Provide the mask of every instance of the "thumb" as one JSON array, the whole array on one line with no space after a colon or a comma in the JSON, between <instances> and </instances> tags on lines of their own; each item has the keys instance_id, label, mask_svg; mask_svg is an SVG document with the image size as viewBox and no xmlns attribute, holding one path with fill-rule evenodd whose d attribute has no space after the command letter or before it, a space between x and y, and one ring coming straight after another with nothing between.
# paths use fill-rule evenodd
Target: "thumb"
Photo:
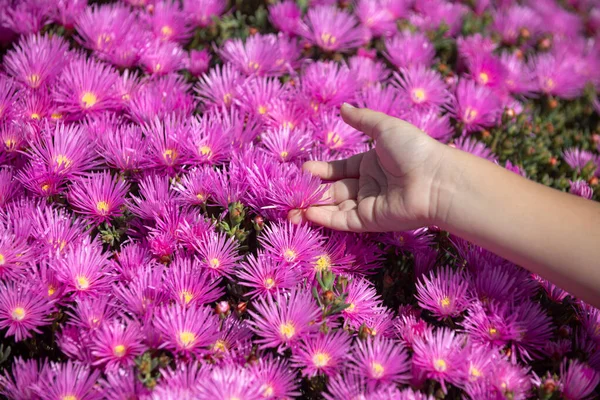
<instances>
[{"instance_id":1,"label":"thumb","mask_svg":"<svg viewBox=\"0 0 600 400\"><path fill-rule=\"evenodd\" d=\"M341 108L341 116L346 123L356 129L364 133L373 139L376 140L381 133L389 129L396 127L401 121L393 117L391 117L383 113L364 108L357 108L347 103L344 103Z\"/></svg>"}]
</instances>

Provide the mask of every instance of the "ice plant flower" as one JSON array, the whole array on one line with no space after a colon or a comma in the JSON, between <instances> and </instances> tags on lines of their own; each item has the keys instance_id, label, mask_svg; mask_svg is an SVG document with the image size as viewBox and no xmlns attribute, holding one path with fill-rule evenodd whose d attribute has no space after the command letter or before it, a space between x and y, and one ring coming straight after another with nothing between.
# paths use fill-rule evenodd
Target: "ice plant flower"
<instances>
[{"instance_id":1,"label":"ice plant flower","mask_svg":"<svg viewBox=\"0 0 600 400\"><path fill-rule=\"evenodd\" d=\"M205 307L184 307L177 304L169 306L163 306L157 310L154 322L155 327L164 339L161 346L179 354L186 355L202 355L208 351L208 346L213 343L217 336L218 316L214 315L212 309Z\"/></svg>"},{"instance_id":2,"label":"ice plant flower","mask_svg":"<svg viewBox=\"0 0 600 400\"><path fill-rule=\"evenodd\" d=\"M65 285L65 290L77 297L83 297L90 296L94 297L105 295L110 288L111 276L106 273L109 265L106 254L103 254L100 246L92 242L87 242L69 248L66 252L65 257L58 262L54 267L55 271L60 282Z\"/></svg>"},{"instance_id":3,"label":"ice plant flower","mask_svg":"<svg viewBox=\"0 0 600 400\"><path fill-rule=\"evenodd\" d=\"M105 323L96 332L92 346L92 355L97 358L94 365L103 365L106 371L113 371L121 367L126 367L133 366L135 358L143 353L146 347L143 343L144 336L138 324L132 321L127 322L123 321L115 320L111 323Z\"/></svg>"},{"instance_id":4,"label":"ice plant flower","mask_svg":"<svg viewBox=\"0 0 600 400\"><path fill-rule=\"evenodd\" d=\"M263 297L274 294L280 291L285 291L294 288L300 281L300 273L294 268L290 268L284 264L276 261L271 258L264 253L259 252L258 256L249 255L246 261L240 265L242 267L237 271L237 275L240 280L239 284L252 289L246 294L253 297Z\"/></svg>"},{"instance_id":5,"label":"ice plant flower","mask_svg":"<svg viewBox=\"0 0 600 400\"><path fill-rule=\"evenodd\" d=\"M125 197L128 191L129 187L126 182L111 177L110 174L106 173L91 174L86 178L80 178L71 185L69 189L69 198L70 202L76 210L87 217L93 224L98 225L111 219L122 215L122 208L125 203Z\"/></svg>"},{"instance_id":6,"label":"ice plant flower","mask_svg":"<svg viewBox=\"0 0 600 400\"><path fill-rule=\"evenodd\" d=\"M100 391L96 390L95 385L100 374L99 370L92 370L85 364L69 360L65 363L52 363L49 368L47 376L34 386L34 391L41 398L52 399L71 400L75 399L98 400L102 398Z\"/></svg>"},{"instance_id":7,"label":"ice plant flower","mask_svg":"<svg viewBox=\"0 0 600 400\"><path fill-rule=\"evenodd\" d=\"M281 57L276 45L277 36L273 35L258 35L249 36L244 43L241 39L232 39L224 43L221 49L219 49L219 55L246 76L274 76L279 75L279 68L278 61Z\"/></svg>"},{"instance_id":8,"label":"ice plant flower","mask_svg":"<svg viewBox=\"0 0 600 400\"><path fill-rule=\"evenodd\" d=\"M53 302L48 302L46 297L32 290L32 287L25 282L21 281L8 282L0 281L0 328L6 329L6 336L14 336L14 340L18 342L32 336L32 332L41 333L39 328L50 323L49 314L53 311L54 307Z\"/></svg>"},{"instance_id":9,"label":"ice plant flower","mask_svg":"<svg viewBox=\"0 0 600 400\"><path fill-rule=\"evenodd\" d=\"M567 399L584 399L589 397L600 382L600 374L595 370L582 362L575 360L570 360L564 359L560 366L561 388L562 395Z\"/></svg>"},{"instance_id":10,"label":"ice plant flower","mask_svg":"<svg viewBox=\"0 0 600 400\"><path fill-rule=\"evenodd\" d=\"M311 43L326 51L348 51L361 45L364 41L364 34L358 26L358 22L354 16L336 7L324 6L319 6L308 10L303 22L300 26L300 34Z\"/></svg>"},{"instance_id":11,"label":"ice plant flower","mask_svg":"<svg viewBox=\"0 0 600 400\"><path fill-rule=\"evenodd\" d=\"M240 259L238 252L237 243L231 238L224 234L212 233L197 241L195 247L200 256L201 263L201 267L205 269L210 274L214 276L232 276L234 267Z\"/></svg>"},{"instance_id":12,"label":"ice plant flower","mask_svg":"<svg viewBox=\"0 0 600 400\"><path fill-rule=\"evenodd\" d=\"M290 35L298 35L300 31L300 27L302 12L294 0L285 0L284 1L273 4L269 6L269 18L274 27L275 27L280 31Z\"/></svg>"},{"instance_id":13,"label":"ice plant flower","mask_svg":"<svg viewBox=\"0 0 600 400\"><path fill-rule=\"evenodd\" d=\"M469 285L468 280L464 273L452 271L448 266L440 270L436 273L434 272L417 283L417 298L421 307L428 310L439 319L451 317L456 317L466 310L470 302Z\"/></svg>"},{"instance_id":14,"label":"ice plant flower","mask_svg":"<svg viewBox=\"0 0 600 400\"><path fill-rule=\"evenodd\" d=\"M373 339L359 340L355 343L354 350L356 356L350 369L356 374L365 379L368 386L372 388L377 384L386 383L406 383L410 377L410 365L406 351L392 340L377 336Z\"/></svg>"},{"instance_id":15,"label":"ice plant flower","mask_svg":"<svg viewBox=\"0 0 600 400\"><path fill-rule=\"evenodd\" d=\"M193 25L197 27L205 27L212 24L213 20L225 12L227 5L226 0L183 0L183 10Z\"/></svg>"},{"instance_id":16,"label":"ice plant flower","mask_svg":"<svg viewBox=\"0 0 600 400\"><path fill-rule=\"evenodd\" d=\"M48 365L47 361L30 359L25 361L20 357L16 357L10 373L7 368L0 377L0 393L12 399L23 400L34 398L34 386L37 385L41 378L48 374Z\"/></svg>"},{"instance_id":17,"label":"ice plant flower","mask_svg":"<svg viewBox=\"0 0 600 400\"><path fill-rule=\"evenodd\" d=\"M315 231L307 225L295 225L289 222L285 223L275 223L265 228L264 232L258 239L268 255L272 257L279 262L293 264L309 263L318 255L318 247L321 241L319 233Z\"/></svg>"},{"instance_id":18,"label":"ice plant flower","mask_svg":"<svg viewBox=\"0 0 600 400\"><path fill-rule=\"evenodd\" d=\"M173 262L167 272L165 286L172 300L185 307L201 305L206 305L215 301L222 297L223 293L222 289L218 287L219 281L211 278L206 272L200 269L199 265L188 258L178 257Z\"/></svg>"},{"instance_id":19,"label":"ice plant flower","mask_svg":"<svg viewBox=\"0 0 600 400\"><path fill-rule=\"evenodd\" d=\"M466 80L461 80L458 84L456 91L454 100L450 108L451 113L458 121L462 123L466 132L470 132L493 126L498 122L501 110L501 105L499 99L491 90L472 81Z\"/></svg>"},{"instance_id":20,"label":"ice plant flower","mask_svg":"<svg viewBox=\"0 0 600 400\"><path fill-rule=\"evenodd\" d=\"M278 293L274 296L268 296L264 299L257 300L254 306L255 310L248 311L253 318L250 325L251 329L260 338L256 341L262 349L277 348L279 352L295 344L304 337L318 329L317 321L320 315L320 310L310 292L299 286L287 294Z\"/></svg>"},{"instance_id":21,"label":"ice plant flower","mask_svg":"<svg viewBox=\"0 0 600 400\"><path fill-rule=\"evenodd\" d=\"M275 359L271 357L265 357L258 362L253 371L254 377L260 385L260 391L263 398L271 399L300 396L300 392L298 392L298 382L295 375L287 362L283 358Z\"/></svg>"},{"instance_id":22,"label":"ice plant flower","mask_svg":"<svg viewBox=\"0 0 600 400\"><path fill-rule=\"evenodd\" d=\"M292 360L297 367L302 368L302 372L304 376L312 377L318 374L323 374L327 376L334 376L339 372L343 365L349 359L351 338L345 331L341 330L326 335L320 334L316 336L305 338L294 352Z\"/></svg>"},{"instance_id":23,"label":"ice plant flower","mask_svg":"<svg viewBox=\"0 0 600 400\"><path fill-rule=\"evenodd\" d=\"M397 87L404 106L410 109L421 110L435 110L439 111L449 101L449 93L439 73L424 67L415 67L401 70L401 75L395 72L393 84Z\"/></svg>"}]
</instances>

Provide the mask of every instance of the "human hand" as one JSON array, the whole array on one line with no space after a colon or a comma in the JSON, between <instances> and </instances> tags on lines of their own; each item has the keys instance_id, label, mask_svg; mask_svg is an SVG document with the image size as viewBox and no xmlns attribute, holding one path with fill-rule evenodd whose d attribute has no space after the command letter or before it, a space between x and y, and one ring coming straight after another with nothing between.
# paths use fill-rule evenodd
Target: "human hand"
<instances>
[{"instance_id":1,"label":"human hand","mask_svg":"<svg viewBox=\"0 0 600 400\"><path fill-rule=\"evenodd\" d=\"M325 180L334 181L323 198L328 204L309 208L304 211L294 210L288 215L291 221L297 223L304 219L335 230L359 232L380 232L409 230L435 223L440 203L439 188L443 179L444 163L449 147L436 141L409 123L368 109L360 109L344 104L340 110L344 121L356 129L363 132L375 141L375 148L367 152L355 155L347 159L331 162L311 161L304 163L304 169Z\"/></svg>"}]
</instances>

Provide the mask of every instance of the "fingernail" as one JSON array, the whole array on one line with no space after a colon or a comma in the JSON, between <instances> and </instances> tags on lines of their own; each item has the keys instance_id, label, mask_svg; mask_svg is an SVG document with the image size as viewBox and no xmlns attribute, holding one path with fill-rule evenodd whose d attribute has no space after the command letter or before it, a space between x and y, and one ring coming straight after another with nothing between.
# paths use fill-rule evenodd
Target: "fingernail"
<instances>
[{"instance_id":1,"label":"fingernail","mask_svg":"<svg viewBox=\"0 0 600 400\"><path fill-rule=\"evenodd\" d=\"M349 103L344 102L342 105L342 107L350 108L353 109L357 107L355 107Z\"/></svg>"}]
</instances>

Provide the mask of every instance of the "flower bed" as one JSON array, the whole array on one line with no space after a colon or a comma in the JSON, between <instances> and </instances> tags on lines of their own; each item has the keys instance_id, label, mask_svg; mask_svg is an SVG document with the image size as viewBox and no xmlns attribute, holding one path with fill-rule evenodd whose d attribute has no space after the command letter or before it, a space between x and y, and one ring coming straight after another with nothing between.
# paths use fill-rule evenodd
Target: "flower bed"
<instances>
[{"instance_id":1,"label":"flower bed","mask_svg":"<svg viewBox=\"0 0 600 400\"><path fill-rule=\"evenodd\" d=\"M305 160L338 160L372 148L367 136L343 123L338 110L344 102L377 110L407 120L435 139L495 162L530 179L590 199L598 198L598 89L600 84L600 9L594 0L464 1L425 0L289 1L278 2L206 0L164 1L135 0L87 5L85 0L0 0L0 38L3 43L0 95L0 394L12 399L261 399L265 398L346 399L457 399L594 398L600 378L600 312L549 282L489 252L434 227L387 234L336 233L312 225L287 223L287 212L319 203L326 186L300 167Z\"/></svg>"}]
</instances>

